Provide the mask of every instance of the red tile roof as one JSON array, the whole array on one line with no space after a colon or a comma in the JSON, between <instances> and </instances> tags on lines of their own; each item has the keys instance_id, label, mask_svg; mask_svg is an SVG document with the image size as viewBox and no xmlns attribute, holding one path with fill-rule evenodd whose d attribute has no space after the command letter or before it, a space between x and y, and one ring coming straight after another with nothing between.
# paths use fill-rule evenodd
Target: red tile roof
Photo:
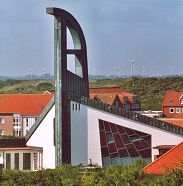
<instances>
[{"instance_id":1,"label":"red tile roof","mask_svg":"<svg viewBox=\"0 0 183 186\"><path fill-rule=\"evenodd\" d=\"M183 118L183 113L176 113L178 114L174 114L173 117L174 118Z\"/></svg>"},{"instance_id":2,"label":"red tile roof","mask_svg":"<svg viewBox=\"0 0 183 186\"><path fill-rule=\"evenodd\" d=\"M90 88L89 90L89 94L93 94L106 93L113 93L117 94L118 93L123 93L127 91L125 91L119 87L100 87L98 88Z\"/></svg>"},{"instance_id":3,"label":"red tile roof","mask_svg":"<svg viewBox=\"0 0 183 186\"><path fill-rule=\"evenodd\" d=\"M118 97L122 103L123 101L124 103L123 97L127 96L129 102L133 102L132 99L133 96L137 96L131 93L129 93L119 87L101 87L99 88L90 88L89 91L90 99L96 98L94 97L100 95L100 97L105 97L105 103L111 104L112 100L111 99L111 95L114 96L114 95L118 96ZM105 96L102 96L103 95ZM108 95L110 96L107 96Z\"/></svg>"},{"instance_id":4,"label":"red tile roof","mask_svg":"<svg viewBox=\"0 0 183 186\"><path fill-rule=\"evenodd\" d=\"M9 148L0 148L0 151L4 151L7 150L5 151L16 150L33 150L35 148L31 147L13 147Z\"/></svg>"},{"instance_id":5,"label":"red tile roof","mask_svg":"<svg viewBox=\"0 0 183 186\"><path fill-rule=\"evenodd\" d=\"M23 115L29 115L36 116L40 115L51 99L54 95L52 94L0 94L0 113L17 113Z\"/></svg>"},{"instance_id":6,"label":"red tile roof","mask_svg":"<svg viewBox=\"0 0 183 186\"><path fill-rule=\"evenodd\" d=\"M180 103L180 98L182 97L183 99L183 92L166 92L165 97L164 95L164 99L162 105L163 106L183 106L183 104Z\"/></svg>"},{"instance_id":7,"label":"red tile roof","mask_svg":"<svg viewBox=\"0 0 183 186\"><path fill-rule=\"evenodd\" d=\"M153 162L145 167L144 169L144 173L147 174L163 174L172 169L178 169L183 168L183 142L181 142L181 143L174 147L170 150L168 151Z\"/></svg>"},{"instance_id":8,"label":"red tile roof","mask_svg":"<svg viewBox=\"0 0 183 186\"><path fill-rule=\"evenodd\" d=\"M105 94L107 93L103 94L97 94L96 97L102 101L104 103L106 103L112 105L114 101L117 96L116 94L111 94L113 93Z\"/></svg>"},{"instance_id":9,"label":"red tile roof","mask_svg":"<svg viewBox=\"0 0 183 186\"><path fill-rule=\"evenodd\" d=\"M161 121L166 121L164 122L170 123L177 126L183 126L183 119L165 119L167 118L163 119L165 118L161 119Z\"/></svg>"}]
</instances>

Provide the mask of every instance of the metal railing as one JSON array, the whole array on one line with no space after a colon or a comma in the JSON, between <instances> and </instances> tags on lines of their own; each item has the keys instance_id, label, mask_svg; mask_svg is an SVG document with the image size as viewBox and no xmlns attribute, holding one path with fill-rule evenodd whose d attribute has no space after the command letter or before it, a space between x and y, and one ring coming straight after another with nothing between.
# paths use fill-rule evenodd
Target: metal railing
<instances>
[{"instance_id":1,"label":"metal railing","mask_svg":"<svg viewBox=\"0 0 183 186\"><path fill-rule=\"evenodd\" d=\"M75 95L70 94L69 96L68 94L68 99L88 106L93 108L97 109L113 114L127 118L144 124L164 130L181 135L183 136L183 127L181 126L177 126L170 123L166 122L153 118L137 113L133 111L126 110L122 108L103 103L96 100L90 99L86 97L79 97Z\"/></svg>"}]
</instances>

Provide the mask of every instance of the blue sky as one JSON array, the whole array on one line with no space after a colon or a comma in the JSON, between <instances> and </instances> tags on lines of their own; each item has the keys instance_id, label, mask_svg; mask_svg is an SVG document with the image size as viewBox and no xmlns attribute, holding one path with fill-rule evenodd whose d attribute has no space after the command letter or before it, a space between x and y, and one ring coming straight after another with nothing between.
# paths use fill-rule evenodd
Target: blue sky
<instances>
[{"instance_id":1,"label":"blue sky","mask_svg":"<svg viewBox=\"0 0 183 186\"><path fill-rule=\"evenodd\" d=\"M1 66L0 71L0 75L18 75L30 74L31 69L34 74L42 74L44 70L49 73L53 74L53 17L46 14L46 7L57 7L62 8L72 13L79 22L84 32L86 38L88 53L88 63L89 69L91 74L120 75L130 74L130 60L134 57L135 71L136 74L152 75L175 74L183 74L183 1L181 0L88 0L31 0L27 1L23 0L1 0L0 3L0 62Z\"/></svg>"}]
</instances>

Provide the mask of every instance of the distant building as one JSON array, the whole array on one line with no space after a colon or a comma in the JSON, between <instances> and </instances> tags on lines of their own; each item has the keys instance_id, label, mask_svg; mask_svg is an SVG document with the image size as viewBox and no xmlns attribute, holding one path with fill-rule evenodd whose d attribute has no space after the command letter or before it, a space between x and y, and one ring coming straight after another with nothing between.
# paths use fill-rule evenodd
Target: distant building
<instances>
[{"instance_id":1,"label":"distant building","mask_svg":"<svg viewBox=\"0 0 183 186\"><path fill-rule=\"evenodd\" d=\"M153 149L157 149L159 152L159 154L154 157L155 160L164 154L175 146L176 145L158 145L160 146L153 147Z\"/></svg>"},{"instance_id":2,"label":"distant building","mask_svg":"<svg viewBox=\"0 0 183 186\"><path fill-rule=\"evenodd\" d=\"M89 95L91 99L94 99L98 101L98 102L102 102L110 105L123 108L126 110L139 111L140 109L140 102L138 99L137 95L130 93L127 92L119 87L102 87L98 88L90 88L89 91Z\"/></svg>"},{"instance_id":3,"label":"distant building","mask_svg":"<svg viewBox=\"0 0 183 186\"><path fill-rule=\"evenodd\" d=\"M162 111L164 116L168 118L183 118L183 92L166 92L162 105Z\"/></svg>"},{"instance_id":4,"label":"distant building","mask_svg":"<svg viewBox=\"0 0 183 186\"><path fill-rule=\"evenodd\" d=\"M137 113L150 117L154 118L152 117L161 117L162 113L162 111L155 111L149 110L147 111L136 111Z\"/></svg>"},{"instance_id":5,"label":"distant building","mask_svg":"<svg viewBox=\"0 0 183 186\"><path fill-rule=\"evenodd\" d=\"M53 96L53 94L0 94L0 135L8 135L12 136L19 137L26 135L26 134L35 122L44 109L47 105Z\"/></svg>"}]
</instances>

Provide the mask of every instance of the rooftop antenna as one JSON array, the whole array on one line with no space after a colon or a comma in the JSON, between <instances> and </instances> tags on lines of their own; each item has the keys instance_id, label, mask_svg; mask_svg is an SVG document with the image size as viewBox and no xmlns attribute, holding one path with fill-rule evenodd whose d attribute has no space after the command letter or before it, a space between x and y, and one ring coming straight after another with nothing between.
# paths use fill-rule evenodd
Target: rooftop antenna
<instances>
[{"instance_id":1,"label":"rooftop antenna","mask_svg":"<svg viewBox=\"0 0 183 186\"><path fill-rule=\"evenodd\" d=\"M131 65L131 77L133 77L135 69L134 63L135 59L133 56L130 61Z\"/></svg>"}]
</instances>

